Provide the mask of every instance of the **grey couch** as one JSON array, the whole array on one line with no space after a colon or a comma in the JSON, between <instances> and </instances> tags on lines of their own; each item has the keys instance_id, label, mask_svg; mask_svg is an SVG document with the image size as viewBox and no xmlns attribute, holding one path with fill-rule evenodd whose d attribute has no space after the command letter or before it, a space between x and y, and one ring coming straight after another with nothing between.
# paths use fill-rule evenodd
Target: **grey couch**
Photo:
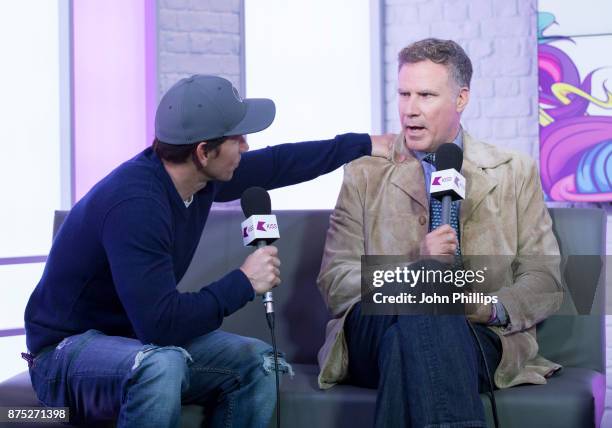
<instances>
[{"instance_id":1,"label":"grey couch","mask_svg":"<svg viewBox=\"0 0 612 428\"><path fill-rule=\"evenodd\" d=\"M282 424L286 427L339 427L356 428L372 426L376 395L374 391L342 384L326 391L318 390L316 356L323 339L328 314L315 284L328 225L329 211L286 211L277 213L282 238L277 243L281 254L283 283L275 292L277 319L277 342L296 372L295 378L283 378L281 388ZM565 366L563 371L549 380L548 385L526 385L495 392L502 427L598 427L603 414L605 386L604 323L603 315L553 316L537 328L541 352L546 357ZM603 210L585 209L551 209L555 232L566 260L564 271L571 286L575 286L587 277L600 282L604 281L604 266L600 263L587 265L581 255L605 255L605 232L606 218ZM199 247L194 260L178 287L181 291L195 290L241 264L250 250L242 248L239 228L244 216L238 211L215 211L211 215L204 233L208 247ZM225 320L222 329L270 341L261 301L258 299ZM0 385L0 406L38 405L25 371ZM183 426L198 426L201 422L201 408L186 405L183 409ZM488 414L489 425L493 426L489 401L483 394L482 399ZM598 302L603 308L603 296L599 296Z\"/></svg>"}]
</instances>

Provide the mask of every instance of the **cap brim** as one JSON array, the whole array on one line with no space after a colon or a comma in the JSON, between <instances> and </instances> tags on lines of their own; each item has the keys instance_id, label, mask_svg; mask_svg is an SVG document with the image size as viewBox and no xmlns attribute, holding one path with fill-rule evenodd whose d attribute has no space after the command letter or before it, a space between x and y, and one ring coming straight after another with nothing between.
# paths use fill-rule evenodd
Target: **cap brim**
<instances>
[{"instance_id":1,"label":"cap brim","mask_svg":"<svg viewBox=\"0 0 612 428\"><path fill-rule=\"evenodd\" d=\"M239 135L243 135L258 132L265 129L270 126L274 119L276 110L274 102L269 99L254 99L244 99L243 101L246 105L246 113L243 119L232 129L226 132L224 136Z\"/></svg>"}]
</instances>

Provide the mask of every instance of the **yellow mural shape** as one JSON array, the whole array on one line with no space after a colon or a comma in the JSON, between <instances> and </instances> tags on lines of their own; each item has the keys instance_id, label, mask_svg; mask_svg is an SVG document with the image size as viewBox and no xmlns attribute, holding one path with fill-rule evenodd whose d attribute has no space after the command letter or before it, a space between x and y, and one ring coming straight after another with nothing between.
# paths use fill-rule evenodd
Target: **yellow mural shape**
<instances>
[{"instance_id":1,"label":"yellow mural shape","mask_svg":"<svg viewBox=\"0 0 612 428\"><path fill-rule=\"evenodd\" d=\"M555 83L550 87L553 93L562 103L566 105L572 101L566 95L573 94L577 95L580 97L586 99L596 105L603 108L612 108L612 93L607 90L607 97L608 97L606 101L600 100L587 93L580 89L572 85L565 83L561 82L559 83Z\"/></svg>"},{"instance_id":2,"label":"yellow mural shape","mask_svg":"<svg viewBox=\"0 0 612 428\"><path fill-rule=\"evenodd\" d=\"M607 100L602 100L598 99L578 88L572 85L561 82L559 83L554 83L551 87L551 91L557 98L561 102L565 105L569 105L571 101L568 97L568 95L573 94L585 99L594 104L600 107L608 109L612 109L612 92L607 91ZM554 118L547 113L544 108L540 107L539 110L539 124L544 127L554 122Z\"/></svg>"},{"instance_id":3,"label":"yellow mural shape","mask_svg":"<svg viewBox=\"0 0 612 428\"><path fill-rule=\"evenodd\" d=\"M547 126L553 122L554 122L554 120L543 108L539 108L539 121L540 125L544 127Z\"/></svg>"}]
</instances>

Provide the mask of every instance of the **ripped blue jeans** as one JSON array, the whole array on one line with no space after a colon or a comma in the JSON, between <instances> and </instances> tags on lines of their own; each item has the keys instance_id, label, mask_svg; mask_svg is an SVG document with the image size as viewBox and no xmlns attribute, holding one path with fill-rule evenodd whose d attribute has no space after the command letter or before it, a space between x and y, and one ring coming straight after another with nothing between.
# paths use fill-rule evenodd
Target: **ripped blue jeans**
<instances>
[{"instance_id":1,"label":"ripped blue jeans","mask_svg":"<svg viewBox=\"0 0 612 428\"><path fill-rule=\"evenodd\" d=\"M105 335L94 329L84 333L69 337L56 346L46 348L35 357L30 372L32 383L40 401L47 406L69 407L71 423L85 423L117 419L117 427L179 427L182 404L198 404L204 407L208 427L267 427L275 405L275 379L270 369L274 367L271 347L260 340L217 331L198 337L183 347L146 345L134 339ZM292 370L283 359L279 358L280 371L285 372Z\"/></svg>"}]
</instances>

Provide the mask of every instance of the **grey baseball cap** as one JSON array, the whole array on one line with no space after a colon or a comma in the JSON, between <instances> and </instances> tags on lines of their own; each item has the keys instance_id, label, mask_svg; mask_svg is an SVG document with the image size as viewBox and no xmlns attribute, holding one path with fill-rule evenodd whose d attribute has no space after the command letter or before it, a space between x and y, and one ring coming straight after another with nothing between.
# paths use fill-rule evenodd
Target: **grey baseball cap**
<instances>
[{"instance_id":1,"label":"grey baseball cap","mask_svg":"<svg viewBox=\"0 0 612 428\"><path fill-rule=\"evenodd\" d=\"M242 99L231 82L221 77L209 75L194 75L187 78L182 79L172 86L162 98L156 111L155 124L155 135L158 140L164 143L176 145L190 144L226 136L241 135L257 132L266 128L273 122L275 115L275 103L269 99Z\"/></svg>"}]
</instances>

